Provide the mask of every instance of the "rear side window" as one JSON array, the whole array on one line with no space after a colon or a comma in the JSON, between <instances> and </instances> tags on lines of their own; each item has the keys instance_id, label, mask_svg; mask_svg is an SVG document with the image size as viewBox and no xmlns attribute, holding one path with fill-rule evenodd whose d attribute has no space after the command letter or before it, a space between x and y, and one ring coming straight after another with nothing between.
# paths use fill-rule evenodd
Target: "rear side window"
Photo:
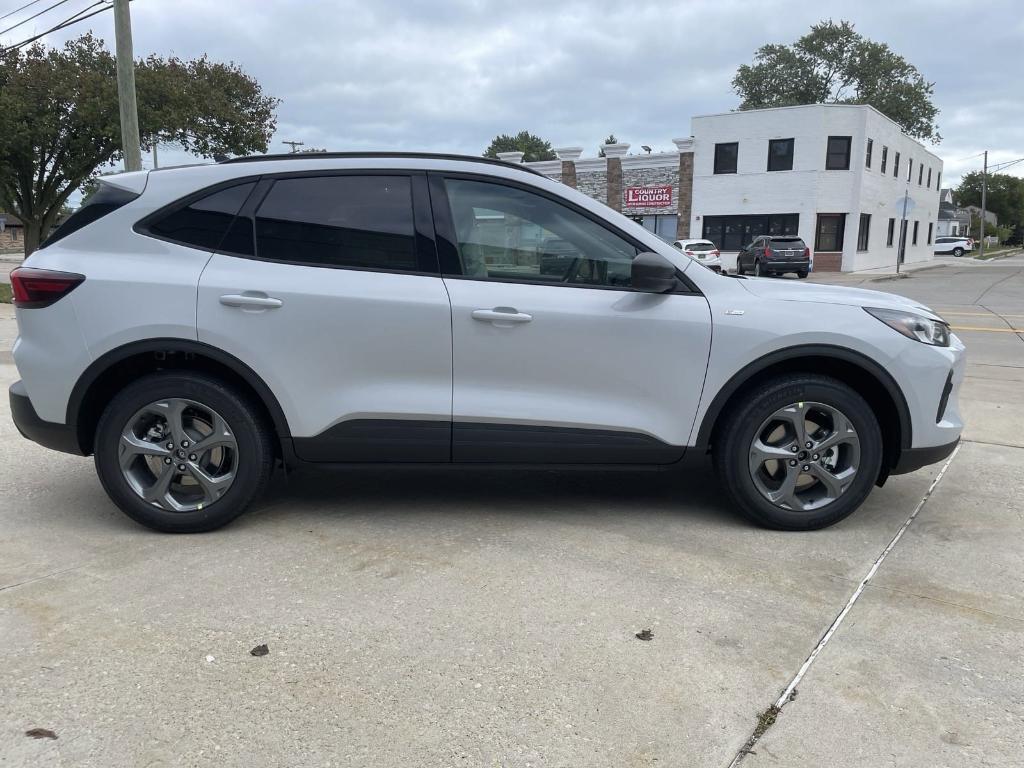
<instances>
[{"instance_id":1,"label":"rear side window","mask_svg":"<svg viewBox=\"0 0 1024 768\"><path fill-rule=\"evenodd\" d=\"M410 177L397 175L367 176L339 175L280 179L276 181L257 211L255 222L258 258L317 266L343 267L395 271L420 271L416 249Z\"/></svg>"},{"instance_id":2,"label":"rear side window","mask_svg":"<svg viewBox=\"0 0 1024 768\"><path fill-rule=\"evenodd\" d=\"M137 193L131 192L101 181L97 190L85 200L80 208L60 225L46 240L41 247L45 247L60 240L105 216L139 197Z\"/></svg>"},{"instance_id":3,"label":"rear side window","mask_svg":"<svg viewBox=\"0 0 1024 768\"><path fill-rule=\"evenodd\" d=\"M255 182L247 182L216 191L166 214L148 226L149 231L155 235L191 247L212 251L227 245L227 250L244 255L253 255L251 225L244 220L239 220L239 226L233 228L229 245L223 242L237 214L255 186Z\"/></svg>"}]
</instances>

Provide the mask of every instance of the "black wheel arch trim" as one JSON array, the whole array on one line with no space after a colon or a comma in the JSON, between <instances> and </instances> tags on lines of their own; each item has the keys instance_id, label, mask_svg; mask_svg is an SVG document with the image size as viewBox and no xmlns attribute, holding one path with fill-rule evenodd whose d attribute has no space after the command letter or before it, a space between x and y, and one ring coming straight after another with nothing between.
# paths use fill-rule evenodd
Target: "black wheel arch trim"
<instances>
[{"instance_id":1,"label":"black wheel arch trim","mask_svg":"<svg viewBox=\"0 0 1024 768\"><path fill-rule=\"evenodd\" d=\"M842 347L824 344L812 344L773 351L750 363L733 375L715 396L704 415L697 433L695 447L703 452L709 449L714 426L727 402L753 377L776 364L804 357L822 357L835 359L858 366L878 380L894 402L899 418L901 430L900 449L905 452L912 444L912 425L909 408L902 390L889 373L878 363L862 353Z\"/></svg>"},{"instance_id":2,"label":"black wheel arch trim","mask_svg":"<svg viewBox=\"0 0 1024 768\"><path fill-rule=\"evenodd\" d=\"M113 366L131 357L141 354L167 352L200 355L223 365L250 385L267 409L278 437L283 443L290 439L290 429L284 412L272 391L259 375L240 359L212 345L194 340L172 337L165 337L130 342L107 352L92 362L79 377L68 400L66 422L77 431L80 412L86 395L99 378Z\"/></svg>"}]
</instances>

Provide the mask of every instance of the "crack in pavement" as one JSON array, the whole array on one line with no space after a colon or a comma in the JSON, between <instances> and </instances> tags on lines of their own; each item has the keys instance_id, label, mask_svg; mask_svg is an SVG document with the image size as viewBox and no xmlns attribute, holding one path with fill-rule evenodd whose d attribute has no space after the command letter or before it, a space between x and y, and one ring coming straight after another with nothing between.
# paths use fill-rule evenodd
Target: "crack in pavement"
<instances>
[{"instance_id":1,"label":"crack in pavement","mask_svg":"<svg viewBox=\"0 0 1024 768\"><path fill-rule=\"evenodd\" d=\"M796 688L819 655L830 641L843 621L850 612L886 558L892 551L926 504L960 450L962 445L958 445L930 485L913 511L894 536L876 559L849 599L779 697L766 709L758 715L758 723L747 740L729 764L729 768L736 768L752 751L754 746L768 729L773 725L787 703L795 698Z\"/></svg>"}]
</instances>

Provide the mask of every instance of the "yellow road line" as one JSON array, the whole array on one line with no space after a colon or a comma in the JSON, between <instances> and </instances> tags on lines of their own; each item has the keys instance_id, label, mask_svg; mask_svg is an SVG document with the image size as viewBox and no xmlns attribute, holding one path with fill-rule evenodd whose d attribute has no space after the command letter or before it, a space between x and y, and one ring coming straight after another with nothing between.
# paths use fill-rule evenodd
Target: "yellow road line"
<instances>
[{"instance_id":1,"label":"yellow road line","mask_svg":"<svg viewBox=\"0 0 1024 768\"><path fill-rule=\"evenodd\" d=\"M952 325L951 329L959 331L1001 332L1002 333L1017 333L1024 334L1024 329L1008 328L993 328L973 326L960 326Z\"/></svg>"}]
</instances>

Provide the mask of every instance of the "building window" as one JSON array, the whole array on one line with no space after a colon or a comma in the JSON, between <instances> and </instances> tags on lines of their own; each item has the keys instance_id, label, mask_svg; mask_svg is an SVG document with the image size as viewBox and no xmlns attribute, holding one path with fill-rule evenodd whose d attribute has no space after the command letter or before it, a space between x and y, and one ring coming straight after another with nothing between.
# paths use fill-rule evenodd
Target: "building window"
<instances>
[{"instance_id":1,"label":"building window","mask_svg":"<svg viewBox=\"0 0 1024 768\"><path fill-rule=\"evenodd\" d=\"M818 214L815 238L815 252L840 252L843 248L843 239L846 214Z\"/></svg>"},{"instance_id":2,"label":"building window","mask_svg":"<svg viewBox=\"0 0 1024 768\"><path fill-rule=\"evenodd\" d=\"M932 170L930 166L928 170L926 187L930 189L931 188L932 174Z\"/></svg>"},{"instance_id":3,"label":"building window","mask_svg":"<svg viewBox=\"0 0 1024 768\"><path fill-rule=\"evenodd\" d=\"M767 171L785 171L792 170L793 166L794 146L794 139L775 139L769 141L768 152Z\"/></svg>"},{"instance_id":4,"label":"building window","mask_svg":"<svg viewBox=\"0 0 1024 768\"><path fill-rule=\"evenodd\" d=\"M937 171L936 182L936 189L940 189L941 187L941 171L939 171L938 173Z\"/></svg>"},{"instance_id":5,"label":"building window","mask_svg":"<svg viewBox=\"0 0 1024 768\"><path fill-rule=\"evenodd\" d=\"M912 179L912 172L913 162L912 158L908 158L907 163L907 174L906 180L909 184Z\"/></svg>"},{"instance_id":6,"label":"building window","mask_svg":"<svg viewBox=\"0 0 1024 768\"><path fill-rule=\"evenodd\" d=\"M675 240L677 236L678 215L674 214L663 214L659 215L646 215L631 217L634 221L639 223L646 229L664 239L671 240Z\"/></svg>"},{"instance_id":7,"label":"building window","mask_svg":"<svg viewBox=\"0 0 1024 768\"><path fill-rule=\"evenodd\" d=\"M919 223L916 219L913 223L912 244L916 246L918 243Z\"/></svg>"},{"instance_id":8,"label":"building window","mask_svg":"<svg viewBox=\"0 0 1024 768\"><path fill-rule=\"evenodd\" d=\"M895 229L895 218L889 218L888 223L886 242L886 247L892 247L894 243Z\"/></svg>"},{"instance_id":9,"label":"building window","mask_svg":"<svg viewBox=\"0 0 1024 768\"><path fill-rule=\"evenodd\" d=\"M927 244L931 246L933 239L933 223L929 221L927 239Z\"/></svg>"},{"instance_id":10,"label":"building window","mask_svg":"<svg viewBox=\"0 0 1024 768\"><path fill-rule=\"evenodd\" d=\"M919 164L919 173L918 182L919 186L923 184L923 176L924 168L923 164Z\"/></svg>"},{"instance_id":11,"label":"building window","mask_svg":"<svg viewBox=\"0 0 1024 768\"><path fill-rule=\"evenodd\" d=\"M871 168L872 161L873 143L873 139L868 138L866 144L866 148L865 167L869 169Z\"/></svg>"},{"instance_id":12,"label":"building window","mask_svg":"<svg viewBox=\"0 0 1024 768\"><path fill-rule=\"evenodd\" d=\"M734 142L730 143L719 143L715 145L714 166L714 174L728 174L737 172L738 148L738 143Z\"/></svg>"},{"instance_id":13,"label":"building window","mask_svg":"<svg viewBox=\"0 0 1024 768\"><path fill-rule=\"evenodd\" d=\"M704 216L702 237L713 242L722 251L738 251L759 236L797 236L799 231L799 214L753 215Z\"/></svg>"},{"instance_id":14,"label":"building window","mask_svg":"<svg viewBox=\"0 0 1024 768\"><path fill-rule=\"evenodd\" d=\"M852 137L848 136L829 136L827 144L826 170L848 170L850 166L850 153Z\"/></svg>"},{"instance_id":15,"label":"building window","mask_svg":"<svg viewBox=\"0 0 1024 768\"><path fill-rule=\"evenodd\" d=\"M858 235L857 248L858 251L868 251L869 234L871 215L862 213L860 215Z\"/></svg>"},{"instance_id":16,"label":"building window","mask_svg":"<svg viewBox=\"0 0 1024 768\"><path fill-rule=\"evenodd\" d=\"M881 164L880 171L882 174L886 173L887 167L888 151L888 147L883 145L882 149L881 160Z\"/></svg>"},{"instance_id":17,"label":"building window","mask_svg":"<svg viewBox=\"0 0 1024 768\"><path fill-rule=\"evenodd\" d=\"M900 153L895 151L894 162L894 177L899 177L900 159Z\"/></svg>"}]
</instances>

